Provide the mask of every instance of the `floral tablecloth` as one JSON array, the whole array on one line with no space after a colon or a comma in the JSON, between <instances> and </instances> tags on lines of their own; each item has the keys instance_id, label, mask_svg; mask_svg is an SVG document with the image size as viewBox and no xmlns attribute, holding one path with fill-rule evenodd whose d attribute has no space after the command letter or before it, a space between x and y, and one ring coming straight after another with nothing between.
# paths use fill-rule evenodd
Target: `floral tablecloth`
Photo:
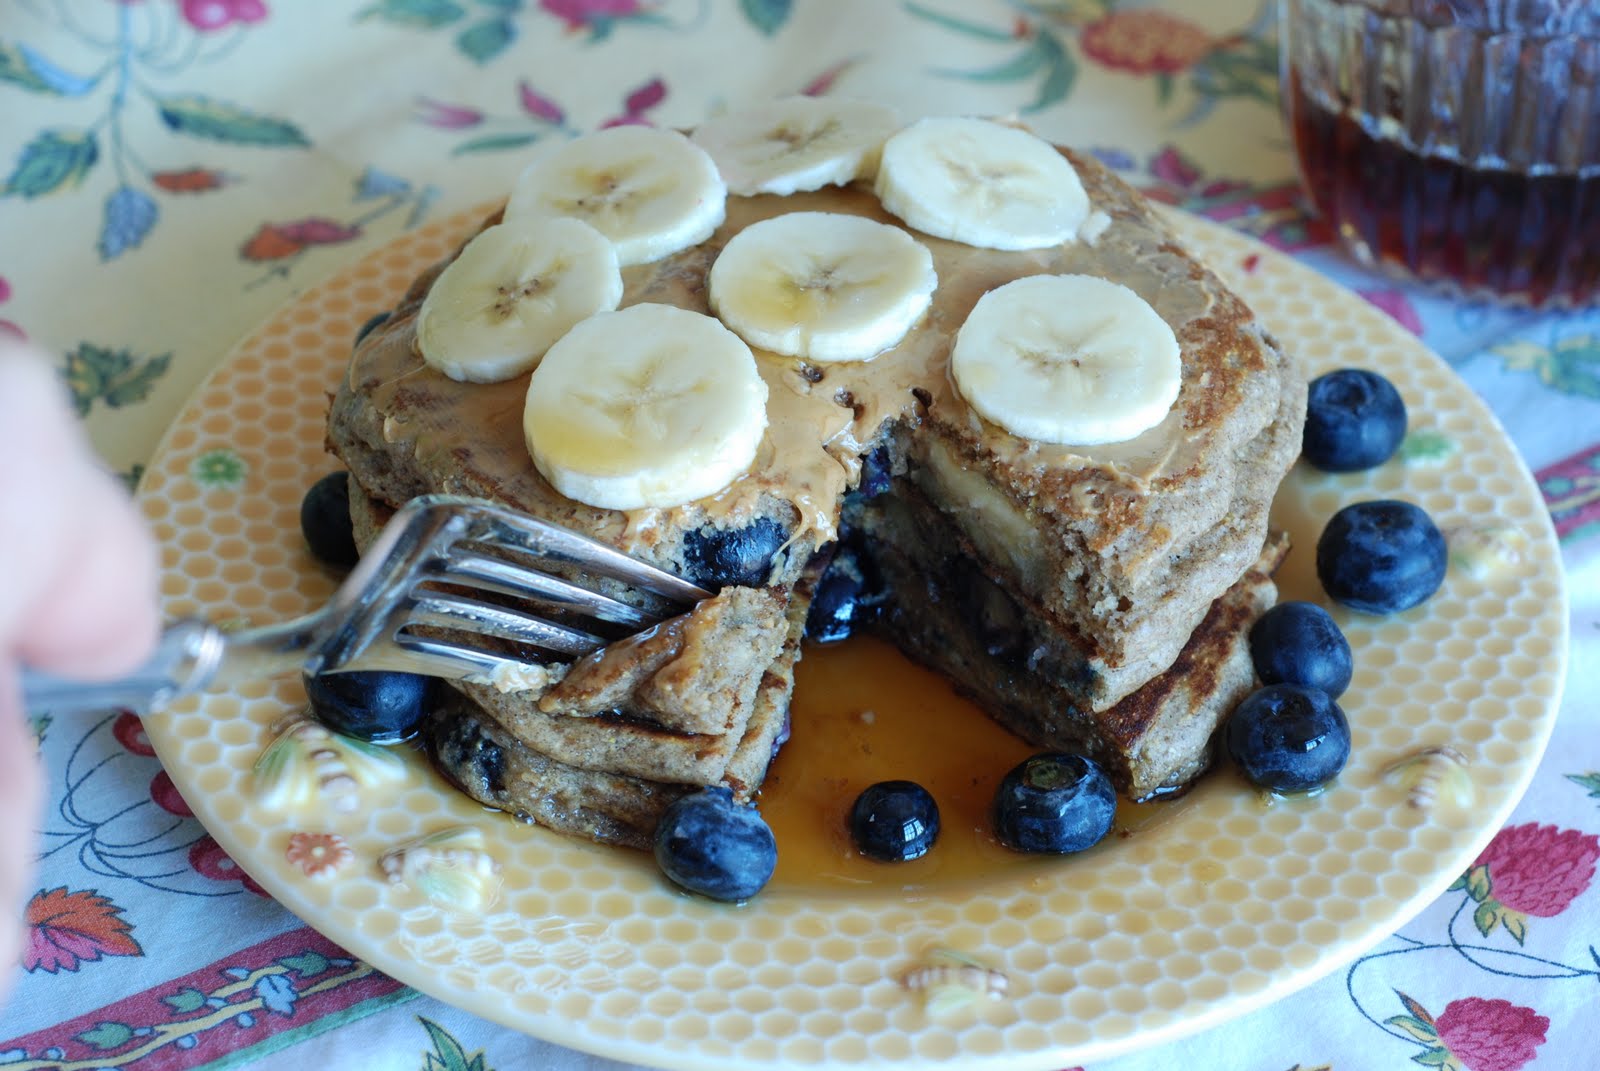
<instances>
[{"instance_id":1,"label":"floral tablecloth","mask_svg":"<svg viewBox=\"0 0 1600 1071\"><path fill-rule=\"evenodd\" d=\"M99 451L131 484L181 402L239 338L298 291L423 221L504 193L532 145L610 123L683 124L754 98L796 92L877 97L916 113L1020 113L1046 136L1091 149L1154 196L1261 237L1342 281L1421 336L1489 402L1536 473L1562 542L1572 603L1572 667L1555 739L1526 799L1458 886L1354 964L1293 997L1186 1041L1095 1068L1382 1069L1419 1064L1482 1071L1600 1066L1600 884L1600 422L1600 313L1543 317L1445 300L1362 273L1302 211L1277 102L1277 51L1270 3L1106 0L807 0L7 0L0 17L0 330L27 336L53 353ZM0 1016L0 1067L166 1069L279 1065L431 1069L620 1067L527 1038L420 996L352 958L268 899L190 815L131 714L35 724L52 785L19 982Z\"/></svg>"}]
</instances>

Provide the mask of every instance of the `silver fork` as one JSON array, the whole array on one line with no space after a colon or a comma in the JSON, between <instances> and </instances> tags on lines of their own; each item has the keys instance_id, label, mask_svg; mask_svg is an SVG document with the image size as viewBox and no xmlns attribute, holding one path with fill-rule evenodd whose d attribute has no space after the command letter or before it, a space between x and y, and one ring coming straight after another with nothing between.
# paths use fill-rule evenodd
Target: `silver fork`
<instances>
[{"instance_id":1,"label":"silver fork","mask_svg":"<svg viewBox=\"0 0 1600 1071\"><path fill-rule=\"evenodd\" d=\"M469 498L437 495L416 498L397 512L323 609L286 623L230 631L209 622L184 621L167 628L152 659L128 677L108 682L80 682L23 671L24 707L32 712L126 708L141 712L180 695L215 686L296 671L314 674L364 670L399 670L449 678L493 681L525 670L529 664L579 656L680 613L711 593L606 545L504 507ZM614 581L639 594L642 607L594 590L598 577ZM526 604L515 608L450 589L497 593Z\"/></svg>"}]
</instances>

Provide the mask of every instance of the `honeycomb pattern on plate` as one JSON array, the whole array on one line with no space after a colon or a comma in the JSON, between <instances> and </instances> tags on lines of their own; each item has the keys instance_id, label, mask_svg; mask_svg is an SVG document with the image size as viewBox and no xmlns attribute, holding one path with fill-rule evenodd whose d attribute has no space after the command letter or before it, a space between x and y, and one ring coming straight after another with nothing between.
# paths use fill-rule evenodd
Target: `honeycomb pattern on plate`
<instances>
[{"instance_id":1,"label":"honeycomb pattern on plate","mask_svg":"<svg viewBox=\"0 0 1600 1071\"><path fill-rule=\"evenodd\" d=\"M147 719L148 733L183 794L226 850L287 907L376 966L437 997L549 1040L638 1062L695 1069L790 1065L1049 1068L1085 1062L1171 1038L1261 1005L1334 969L1390 932L1444 889L1496 830L1528 783L1552 727L1564 668L1567 617L1556 541L1533 481L1487 409L1447 367L1380 312L1289 259L1209 224L1175 215L1176 225L1316 372L1343 365L1375 366L1397 382L1418 427L1446 436L1457 448L1427 465L1393 461L1367 474L1327 475L1296 468L1274 509L1300 545L1280 576L1287 597L1321 599L1308 550L1328 515L1355 499L1396 496L1420 503L1447 529L1494 521L1524 535L1516 561L1478 576L1455 568L1429 604L1387 620L1334 611L1356 651L1357 675L1343 702L1353 726L1354 756L1348 771L1322 797L1266 805L1229 773L1214 774L1169 815L1082 858L1041 863L1034 876L935 890L911 903L878 896L824 897L775 886L743 909L704 903L669 889L645 856L573 842L487 811L450 790L413 754L403 781L368 790L358 814L266 808L254 797L251 769L277 719L305 703L298 681L259 682L176 705ZM337 466L322 452L324 411L360 322L393 302L422 268L448 253L479 216L471 212L421 228L294 301L237 348L180 415L146 474L140 498L164 549L166 612L263 623L313 609L339 581L309 558L297 529L298 500L312 480ZM406 841L456 826L482 829L503 881L498 901L481 914L453 912L380 874L377 858ZM935 1017L897 980L937 946L972 954L1009 976L1008 996ZM1477 799L1471 808L1415 810L1381 769L1413 751L1449 743L1466 754ZM335 881L312 882L284 857L294 832L340 833L356 856Z\"/></svg>"}]
</instances>

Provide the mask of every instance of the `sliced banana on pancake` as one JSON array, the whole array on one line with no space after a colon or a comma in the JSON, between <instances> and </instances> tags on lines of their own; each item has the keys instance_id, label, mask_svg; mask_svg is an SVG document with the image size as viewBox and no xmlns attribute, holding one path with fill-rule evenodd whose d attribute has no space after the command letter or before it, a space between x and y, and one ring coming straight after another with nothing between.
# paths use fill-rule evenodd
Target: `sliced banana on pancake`
<instances>
[{"instance_id":1,"label":"sliced banana on pancake","mask_svg":"<svg viewBox=\"0 0 1600 1071\"><path fill-rule=\"evenodd\" d=\"M418 345L425 362L456 381L486 383L511 379L535 366L551 345L577 323L598 312L615 309L624 291L614 246L593 227L573 219L526 219L491 226L474 237L434 281L417 316Z\"/></svg>"},{"instance_id":2,"label":"sliced banana on pancake","mask_svg":"<svg viewBox=\"0 0 1600 1071\"><path fill-rule=\"evenodd\" d=\"M951 372L959 392L979 415L1020 437L1051 443L1087 445L1126 441L1161 422L1177 398L1181 382L1180 348L1173 331L1152 307L1129 287L1087 275L1040 275L1016 280L983 295L959 330L952 352Z\"/></svg>"},{"instance_id":3,"label":"sliced banana on pancake","mask_svg":"<svg viewBox=\"0 0 1600 1071\"><path fill-rule=\"evenodd\" d=\"M901 229L854 215L798 211L753 223L729 240L708 273L708 298L711 309L751 346L821 362L865 360L898 343L928 307L938 281L929 250Z\"/></svg>"},{"instance_id":4,"label":"sliced banana on pancake","mask_svg":"<svg viewBox=\"0 0 1600 1071\"><path fill-rule=\"evenodd\" d=\"M528 166L516 183L505 210L506 220L538 216L567 216L588 222L613 242L621 266L653 262L707 239L725 217L726 187L710 155L679 133L640 126L623 126L581 136L542 154Z\"/></svg>"},{"instance_id":5,"label":"sliced banana on pancake","mask_svg":"<svg viewBox=\"0 0 1600 1071\"><path fill-rule=\"evenodd\" d=\"M1011 250L1042 248L1075 239L1090 213L1090 202L1076 171L1052 145L1031 133L990 121L971 118L922 119L891 137L883 147L875 187L883 207L912 227L931 235L978 247Z\"/></svg>"},{"instance_id":6,"label":"sliced banana on pancake","mask_svg":"<svg viewBox=\"0 0 1600 1071\"><path fill-rule=\"evenodd\" d=\"M536 468L564 496L590 505L620 510L677 505L718 492L750 467L765 430L767 389L748 346L712 317L670 306L646 303L589 318L553 345L530 379L524 414L524 434Z\"/></svg>"},{"instance_id":7,"label":"sliced banana on pancake","mask_svg":"<svg viewBox=\"0 0 1600 1071\"><path fill-rule=\"evenodd\" d=\"M771 194L784 195L847 183L874 175L884 141L901 126L897 113L887 106L859 100L797 96L782 98L708 120L694 130L690 138L712 156L731 193L739 195Z\"/></svg>"}]
</instances>

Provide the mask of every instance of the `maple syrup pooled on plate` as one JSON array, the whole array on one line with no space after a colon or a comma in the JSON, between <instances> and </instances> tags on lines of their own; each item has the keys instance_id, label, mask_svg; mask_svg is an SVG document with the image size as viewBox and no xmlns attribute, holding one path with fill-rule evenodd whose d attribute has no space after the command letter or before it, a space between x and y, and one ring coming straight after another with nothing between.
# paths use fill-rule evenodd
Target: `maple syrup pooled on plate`
<instances>
[{"instance_id":1,"label":"maple syrup pooled on plate","mask_svg":"<svg viewBox=\"0 0 1600 1071\"><path fill-rule=\"evenodd\" d=\"M855 896L875 890L899 896L956 883L1025 879L1052 873L1051 866L1075 859L1092 868L1094 856L1177 817L1187 804L1180 798L1138 804L1119 798L1114 828L1102 843L1075 857L1031 856L1007 849L993 836L990 806L999 783L1010 769L1040 750L999 726L937 673L915 663L881 638L859 635L834 645L808 644L798 667L792 704L795 733L780 752L761 789L760 810L776 835L780 851L773 886ZM847 816L857 795L872 783L894 779L913 780L932 792L940 809L941 829L936 845L924 857L904 863L879 863L860 854L852 843Z\"/></svg>"},{"instance_id":2,"label":"maple syrup pooled on plate","mask_svg":"<svg viewBox=\"0 0 1600 1071\"><path fill-rule=\"evenodd\" d=\"M1474 297L1490 297L1532 307L1575 307L1600 301L1600 5L1583 0L1283 0L1285 106L1306 189L1315 207L1361 260Z\"/></svg>"}]
</instances>

